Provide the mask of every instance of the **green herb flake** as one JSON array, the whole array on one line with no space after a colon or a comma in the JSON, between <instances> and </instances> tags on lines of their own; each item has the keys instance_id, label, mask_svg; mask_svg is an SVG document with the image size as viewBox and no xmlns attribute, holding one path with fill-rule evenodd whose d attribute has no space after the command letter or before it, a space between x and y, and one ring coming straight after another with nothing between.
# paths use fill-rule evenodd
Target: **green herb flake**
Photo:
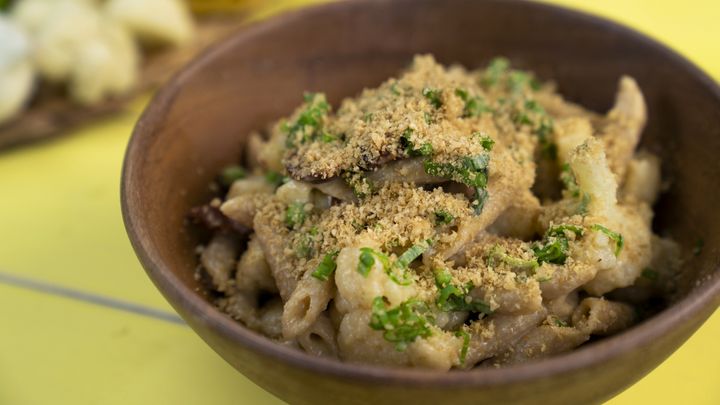
<instances>
[{"instance_id":1,"label":"green herb flake","mask_svg":"<svg viewBox=\"0 0 720 405\"><path fill-rule=\"evenodd\" d=\"M565 189L572 197L577 198L580 196L580 190L577 184L576 178L569 164L565 162L561 167L560 179Z\"/></svg>"},{"instance_id":2,"label":"green herb flake","mask_svg":"<svg viewBox=\"0 0 720 405\"><path fill-rule=\"evenodd\" d=\"M449 224L455 219L454 216L445 210L437 210L439 211L435 211L434 215L435 219L435 225Z\"/></svg>"},{"instance_id":3,"label":"green herb flake","mask_svg":"<svg viewBox=\"0 0 720 405\"><path fill-rule=\"evenodd\" d=\"M431 319L428 314L429 310L425 303L415 299L411 299L403 302L395 308L389 309L382 296L378 296L373 300L372 307L372 313L369 325L373 330L383 331L383 337L388 341L395 344L395 349L402 352L407 349L407 346L418 338L426 338L432 335L431 323Z\"/></svg>"},{"instance_id":4,"label":"green herb flake","mask_svg":"<svg viewBox=\"0 0 720 405\"><path fill-rule=\"evenodd\" d=\"M578 200L578 205L577 210L579 214L583 215L587 214L587 208L590 201L590 196L586 193L582 192L577 183L576 178L569 164L566 163L561 166L560 179L567 194L570 197Z\"/></svg>"},{"instance_id":5,"label":"green herb flake","mask_svg":"<svg viewBox=\"0 0 720 405\"><path fill-rule=\"evenodd\" d=\"M269 183L277 187L289 181L289 178L277 172L273 171L269 171L265 173L265 180Z\"/></svg>"},{"instance_id":6,"label":"green herb flake","mask_svg":"<svg viewBox=\"0 0 720 405\"><path fill-rule=\"evenodd\" d=\"M312 255L313 247L313 243L312 238L307 237L307 234L298 244L295 250L296 256L299 258L308 258Z\"/></svg>"},{"instance_id":7,"label":"green herb flake","mask_svg":"<svg viewBox=\"0 0 720 405\"><path fill-rule=\"evenodd\" d=\"M659 277L659 273L656 271L650 268L646 268L642 271L641 275L645 278L652 281L656 281Z\"/></svg>"},{"instance_id":8,"label":"green herb flake","mask_svg":"<svg viewBox=\"0 0 720 405\"><path fill-rule=\"evenodd\" d=\"M424 171L428 174L439 177L445 177L457 182L462 183L471 187L480 187L484 188L487 184L487 172L489 161L489 155L485 154L475 156L462 158L450 163L440 163L429 160L424 161Z\"/></svg>"},{"instance_id":9,"label":"green herb flake","mask_svg":"<svg viewBox=\"0 0 720 405\"><path fill-rule=\"evenodd\" d=\"M693 256L698 256L701 254L704 247L704 241L702 238L698 238L700 239L697 239L693 248Z\"/></svg>"},{"instance_id":10,"label":"green herb flake","mask_svg":"<svg viewBox=\"0 0 720 405\"><path fill-rule=\"evenodd\" d=\"M545 276L537 277L536 280L537 281L540 283L545 282L552 280L552 276L547 275Z\"/></svg>"},{"instance_id":11,"label":"green herb flake","mask_svg":"<svg viewBox=\"0 0 720 405\"><path fill-rule=\"evenodd\" d=\"M221 183L228 188L234 181L245 178L247 172L243 168L237 165L233 165L224 168L221 173L220 178Z\"/></svg>"},{"instance_id":12,"label":"green herb flake","mask_svg":"<svg viewBox=\"0 0 720 405\"><path fill-rule=\"evenodd\" d=\"M334 136L326 132L323 132L320 137L320 140L325 143L329 143L333 142L337 140L337 137Z\"/></svg>"},{"instance_id":13,"label":"green herb flake","mask_svg":"<svg viewBox=\"0 0 720 405\"><path fill-rule=\"evenodd\" d=\"M469 347L470 339L470 335L464 328L459 330L454 333L456 337L463 337L463 344L460 351L459 358L460 365L464 365L465 363Z\"/></svg>"},{"instance_id":14,"label":"green herb flake","mask_svg":"<svg viewBox=\"0 0 720 405\"><path fill-rule=\"evenodd\" d=\"M584 229L579 226L568 224L562 224L560 225L556 225L551 227L547 230L546 235L550 236L567 237L567 233L573 233L576 237L580 237L584 235Z\"/></svg>"},{"instance_id":15,"label":"green herb flake","mask_svg":"<svg viewBox=\"0 0 720 405\"><path fill-rule=\"evenodd\" d=\"M355 196L359 198L359 199L363 199L369 196L374 192L375 188L373 183L361 172L352 172L348 171L343 173L342 177L346 183L352 190Z\"/></svg>"},{"instance_id":16,"label":"green herb flake","mask_svg":"<svg viewBox=\"0 0 720 405\"><path fill-rule=\"evenodd\" d=\"M436 269L434 273L436 286L438 286L438 288L441 288L449 284L452 280L452 274L446 269Z\"/></svg>"},{"instance_id":17,"label":"green herb flake","mask_svg":"<svg viewBox=\"0 0 720 405\"><path fill-rule=\"evenodd\" d=\"M614 255L618 256L622 250L624 245L624 240L623 236L619 233L612 231L605 227L599 224L595 224L591 226L592 230L601 232L608 236L609 238L615 242L615 246Z\"/></svg>"},{"instance_id":18,"label":"green herb flake","mask_svg":"<svg viewBox=\"0 0 720 405\"><path fill-rule=\"evenodd\" d=\"M514 93L520 93L529 87L530 83L531 77L528 73L522 71L512 70L508 76L507 85L509 90Z\"/></svg>"},{"instance_id":19,"label":"green herb flake","mask_svg":"<svg viewBox=\"0 0 720 405\"><path fill-rule=\"evenodd\" d=\"M435 301L437 308L444 312L455 311L466 311L491 315L492 311L489 305L481 300L472 297L468 294L475 287L471 282L464 285L458 285L452 284L452 275L447 269L437 269L435 272L435 282L438 289L438 294Z\"/></svg>"},{"instance_id":20,"label":"green herb flake","mask_svg":"<svg viewBox=\"0 0 720 405\"><path fill-rule=\"evenodd\" d=\"M359 262L358 260L357 270L363 277L367 277L375 262L374 255L374 251L370 248L364 247L360 249Z\"/></svg>"},{"instance_id":21,"label":"green herb flake","mask_svg":"<svg viewBox=\"0 0 720 405\"><path fill-rule=\"evenodd\" d=\"M390 86L390 89L391 93L397 96L401 95L401 92L398 90L397 85L397 81Z\"/></svg>"},{"instance_id":22,"label":"green herb flake","mask_svg":"<svg viewBox=\"0 0 720 405\"><path fill-rule=\"evenodd\" d=\"M509 255L504 248L496 244L490 251L488 257L489 264L494 265L498 262L502 262L515 269L526 270L533 272L539 265L538 261L533 259L534 260L523 259Z\"/></svg>"},{"instance_id":23,"label":"green herb flake","mask_svg":"<svg viewBox=\"0 0 720 405\"><path fill-rule=\"evenodd\" d=\"M585 231L582 228L574 225L566 224L554 226L548 229L545 234L542 242L537 242L533 244L532 249L539 263L547 262L548 263L563 265L568 257L569 245L567 233L569 232L574 233L576 237L581 237Z\"/></svg>"},{"instance_id":24,"label":"green herb flake","mask_svg":"<svg viewBox=\"0 0 720 405\"><path fill-rule=\"evenodd\" d=\"M410 263L417 259L419 257L427 250L428 250L432 241L428 240L414 245L409 248L399 256L395 264L395 267L403 269L407 269Z\"/></svg>"},{"instance_id":25,"label":"green herb flake","mask_svg":"<svg viewBox=\"0 0 720 405\"><path fill-rule=\"evenodd\" d=\"M495 142L495 141L488 136L483 134L482 132L477 132L473 134L473 135L479 138L481 146L488 152L492 150L494 146Z\"/></svg>"},{"instance_id":26,"label":"green herb flake","mask_svg":"<svg viewBox=\"0 0 720 405\"><path fill-rule=\"evenodd\" d=\"M323 133L323 124L326 117L330 110L330 106L325 100L325 95L318 93L304 93L305 108L298 116L294 122L286 122L281 125L281 130L286 133L286 147L291 148L296 147L298 142L303 143L310 142L322 137Z\"/></svg>"},{"instance_id":27,"label":"green herb flake","mask_svg":"<svg viewBox=\"0 0 720 405\"><path fill-rule=\"evenodd\" d=\"M510 66L509 61L505 58L499 57L490 61L488 66L483 74L481 79L481 83L485 86L493 86L499 83L499 82L502 77L507 71Z\"/></svg>"},{"instance_id":28,"label":"green herb flake","mask_svg":"<svg viewBox=\"0 0 720 405\"><path fill-rule=\"evenodd\" d=\"M565 321L559 318L553 316L552 321L556 327L569 327L569 324Z\"/></svg>"},{"instance_id":29,"label":"green herb flake","mask_svg":"<svg viewBox=\"0 0 720 405\"><path fill-rule=\"evenodd\" d=\"M465 118L472 117L476 117L480 116L484 112L491 112L494 110L486 105L485 101L479 96L470 96L467 90L459 88L455 90L455 95L457 95L464 103L463 113L462 117Z\"/></svg>"},{"instance_id":30,"label":"green herb flake","mask_svg":"<svg viewBox=\"0 0 720 405\"><path fill-rule=\"evenodd\" d=\"M422 89L422 94L435 109L439 109L443 104L441 98L441 91L438 89L434 89L426 87Z\"/></svg>"},{"instance_id":31,"label":"green herb flake","mask_svg":"<svg viewBox=\"0 0 720 405\"><path fill-rule=\"evenodd\" d=\"M291 229L299 228L304 222L306 217L306 214L304 209L305 203L301 202L294 202L289 205L286 210L285 215L285 223L288 228Z\"/></svg>"},{"instance_id":32,"label":"green herb flake","mask_svg":"<svg viewBox=\"0 0 720 405\"><path fill-rule=\"evenodd\" d=\"M433 146L429 143L425 143L421 144L417 149L414 144L411 138L412 137L413 129L411 128L406 128L400 138L400 145L406 155L411 157L424 156L429 156L433 154Z\"/></svg>"},{"instance_id":33,"label":"green herb flake","mask_svg":"<svg viewBox=\"0 0 720 405\"><path fill-rule=\"evenodd\" d=\"M459 159L454 162L446 163L435 162L427 159L424 163L424 171L432 176L448 178L452 180L466 185L475 189L476 194L475 199L472 204L476 214L480 214L488 197L486 188L488 179L488 168L490 156L486 153L483 154Z\"/></svg>"},{"instance_id":34,"label":"green herb flake","mask_svg":"<svg viewBox=\"0 0 720 405\"><path fill-rule=\"evenodd\" d=\"M429 125L434 123L434 120L431 114L427 112L424 112L424 119L426 123L427 124Z\"/></svg>"},{"instance_id":35,"label":"green herb flake","mask_svg":"<svg viewBox=\"0 0 720 405\"><path fill-rule=\"evenodd\" d=\"M373 119L373 113L368 112L363 115L363 118L362 118L365 123L371 123Z\"/></svg>"},{"instance_id":36,"label":"green herb flake","mask_svg":"<svg viewBox=\"0 0 720 405\"><path fill-rule=\"evenodd\" d=\"M339 252L336 251L325 254L323 258L311 275L313 277L321 281L327 281L336 269L337 265L335 260Z\"/></svg>"}]
</instances>

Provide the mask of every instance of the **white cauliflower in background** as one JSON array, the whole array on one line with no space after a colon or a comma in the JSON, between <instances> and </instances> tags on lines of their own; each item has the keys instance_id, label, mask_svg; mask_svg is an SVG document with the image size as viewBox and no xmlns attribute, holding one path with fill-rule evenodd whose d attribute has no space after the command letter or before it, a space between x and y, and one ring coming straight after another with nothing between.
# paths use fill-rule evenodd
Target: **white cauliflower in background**
<instances>
[{"instance_id":1,"label":"white cauliflower in background","mask_svg":"<svg viewBox=\"0 0 720 405\"><path fill-rule=\"evenodd\" d=\"M39 26L35 28L34 35L35 50L34 57L38 70L45 79L52 82L61 82L67 80L72 74L73 68L77 66L77 54L80 47L86 42L96 36L101 23L101 17L94 7L88 3L70 0L59 0L54 2L42 1L48 9L43 20L38 19Z\"/></svg>"},{"instance_id":2,"label":"white cauliflower in background","mask_svg":"<svg viewBox=\"0 0 720 405\"><path fill-rule=\"evenodd\" d=\"M84 43L78 48L76 64L72 72L69 84L69 92L75 100L84 104L94 104L109 96L121 95L131 89L137 81L138 65L138 53L136 46L131 37L122 27L113 23L105 23L99 28L97 36Z\"/></svg>"},{"instance_id":3,"label":"white cauliflower in background","mask_svg":"<svg viewBox=\"0 0 720 405\"><path fill-rule=\"evenodd\" d=\"M108 15L119 22L142 42L149 45L172 45L177 46L185 44L192 39L194 30L193 22L189 11L184 3L177 0L109 0L105 7Z\"/></svg>"},{"instance_id":4,"label":"white cauliflower in background","mask_svg":"<svg viewBox=\"0 0 720 405\"><path fill-rule=\"evenodd\" d=\"M12 20L26 31L33 45L31 62L42 78L50 82L68 84L68 93L72 99L81 104L91 105L110 97L120 95L130 90L137 81L139 66L139 50L136 41L154 45L180 45L190 41L194 31L191 17L184 2L176 0L23 0L15 3L10 15ZM27 86L19 86L24 83L32 83L32 67L25 66L19 73L11 72L18 77L10 81L18 93ZM5 99L9 90L1 87L0 98Z\"/></svg>"},{"instance_id":5,"label":"white cauliflower in background","mask_svg":"<svg viewBox=\"0 0 720 405\"><path fill-rule=\"evenodd\" d=\"M30 57L31 50L29 40L22 30L6 18L0 15L0 123L8 120L16 115L25 105L32 93L34 85L34 71Z\"/></svg>"},{"instance_id":6,"label":"white cauliflower in background","mask_svg":"<svg viewBox=\"0 0 720 405\"><path fill-rule=\"evenodd\" d=\"M107 97L121 94L130 90L137 80L138 66L138 49L131 35L117 22L102 14L94 1L86 0L26 0L18 3L11 15L30 32L35 45L33 60L39 72L44 79L51 82L67 82L69 94L77 102L88 105L101 101Z\"/></svg>"}]
</instances>

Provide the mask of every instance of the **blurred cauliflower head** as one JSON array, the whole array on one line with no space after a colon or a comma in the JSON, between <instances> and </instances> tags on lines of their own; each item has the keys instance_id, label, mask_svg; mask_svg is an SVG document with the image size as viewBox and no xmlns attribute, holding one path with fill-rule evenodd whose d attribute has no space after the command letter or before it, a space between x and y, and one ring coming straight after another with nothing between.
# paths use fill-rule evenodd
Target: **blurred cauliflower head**
<instances>
[{"instance_id":1,"label":"blurred cauliflower head","mask_svg":"<svg viewBox=\"0 0 720 405\"><path fill-rule=\"evenodd\" d=\"M0 14L0 62L0 123L8 120L17 114L27 102L32 93L34 81L34 72L30 58L31 49L29 40L25 33L15 24Z\"/></svg>"}]
</instances>

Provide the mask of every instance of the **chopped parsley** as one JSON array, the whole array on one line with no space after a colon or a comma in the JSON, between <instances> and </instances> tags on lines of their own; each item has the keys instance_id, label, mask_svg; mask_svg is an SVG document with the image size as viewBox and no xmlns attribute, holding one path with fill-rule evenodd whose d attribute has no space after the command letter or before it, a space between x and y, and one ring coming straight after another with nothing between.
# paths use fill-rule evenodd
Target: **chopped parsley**
<instances>
[{"instance_id":1,"label":"chopped parsley","mask_svg":"<svg viewBox=\"0 0 720 405\"><path fill-rule=\"evenodd\" d=\"M273 171L268 171L265 175L265 180L269 183L277 187L289 181L289 178L277 172Z\"/></svg>"},{"instance_id":2,"label":"chopped parsley","mask_svg":"<svg viewBox=\"0 0 720 405\"><path fill-rule=\"evenodd\" d=\"M363 120L365 123L369 123L372 122L373 118L373 113L368 112L363 115Z\"/></svg>"},{"instance_id":3,"label":"chopped parsley","mask_svg":"<svg viewBox=\"0 0 720 405\"><path fill-rule=\"evenodd\" d=\"M590 201L590 196L586 193L582 192L577 183L576 178L569 164L565 163L561 167L560 179L569 196L579 201L577 210L579 214L583 215L587 214L587 208Z\"/></svg>"},{"instance_id":4,"label":"chopped parsley","mask_svg":"<svg viewBox=\"0 0 720 405\"><path fill-rule=\"evenodd\" d=\"M580 189L577 183L576 178L569 164L565 162L561 167L560 179L570 196L576 198L580 197Z\"/></svg>"},{"instance_id":5,"label":"chopped parsley","mask_svg":"<svg viewBox=\"0 0 720 405\"><path fill-rule=\"evenodd\" d=\"M427 112L424 112L424 119L426 123L426 124L430 125L430 124L434 123L434 120L431 114Z\"/></svg>"},{"instance_id":6,"label":"chopped parsley","mask_svg":"<svg viewBox=\"0 0 720 405\"><path fill-rule=\"evenodd\" d=\"M395 308L389 309L382 296L374 297L372 305L372 313L369 325L373 330L383 331L383 337L388 341L395 344L396 351L404 351L410 343L414 342L418 337L422 338L426 338L432 335L431 323L432 319L429 315L429 309L425 303L415 299L411 299L403 302Z\"/></svg>"},{"instance_id":7,"label":"chopped parsley","mask_svg":"<svg viewBox=\"0 0 720 405\"><path fill-rule=\"evenodd\" d=\"M443 104L441 97L441 91L438 89L434 89L426 87L422 89L422 94L435 109L439 109Z\"/></svg>"},{"instance_id":8,"label":"chopped parsley","mask_svg":"<svg viewBox=\"0 0 720 405\"><path fill-rule=\"evenodd\" d=\"M698 238L700 239L697 239L693 248L693 255L695 256L699 256L701 253L703 249L704 245L704 241L702 238Z\"/></svg>"},{"instance_id":9,"label":"chopped parsley","mask_svg":"<svg viewBox=\"0 0 720 405\"><path fill-rule=\"evenodd\" d=\"M428 159L424 163L424 169L426 173L433 176L449 178L454 181L473 187L479 187L484 188L487 184L487 172L489 160L489 155L485 154L481 154L476 156L462 158L452 163L438 163Z\"/></svg>"},{"instance_id":10,"label":"chopped parsley","mask_svg":"<svg viewBox=\"0 0 720 405\"><path fill-rule=\"evenodd\" d=\"M246 176L246 171L241 167L237 165L231 165L233 166L228 166L223 169L220 176L220 181L224 186L229 187L233 182L237 180L242 179Z\"/></svg>"},{"instance_id":11,"label":"chopped parsley","mask_svg":"<svg viewBox=\"0 0 720 405\"><path fill-rule=\"evenodd\" d=\"M561 327L569 327L569 324L565 321L555 316L554 316L551 318L554 325L554 326Z\"/></svg>"},{"instance_id":12,"label":"chopped parsley","mask_svg":"<svg viewBox=\"0 0 720 405\"><path fill-rule=\"evenodd\" d=\"M342 174L342 178L344 179L346 183L352 190L354 195L360 199L363 199L370 195L374 192L374 186L372 182L361 172L353 172L347 171Z\"/></svg>"},{"instance_id":13,"label":"chopped parsley","mask_svg":"<svg viewBox=\"0 0 720 405\"><path fill-rule=\"evenodd\" d=\"M337 265L335 260L339 252L335 251L325 254L323 258L311 275L313 277L319 280L323 281L327 281L336 269Z\"/></svg>"},{"instance_id":14,"label":"chopped parsley","mask_svg":"<svg viewBox=\"0 0 720 405\"><path fill-rule=\"evenodd\" d=\"M397 284L405 286L411 284L413 280L407 272L408 265L423 253L429 246L430 241L426 241L419 244L414 245L401 255L396 262L392 263L387 255L368 247L361 248L357 270L359 273L366 277L374 264L375 260L379 260L385 272L391 280Z\"/></svg>"},{"instance_id":15,"label":"chopped parsley","mask_svg":"<svg viewBox=\"0 0 720 405\"><path fill-rule=\"evenodd\" d=\"M480 116L484 112L492 112L493 110L488 106L486 104L482 97L478 96L470 96L467 90L459 88L455 90L455 94L465 103L462 117L465 118L472 117L476 117Z\"/></svg>"},{"instance_id":16,"label":"chopped parsley","mask_svg":"<svg viewBox=\"0 0 720 405\"><path fill-rule=\"evenodd\" d=\"M445 210L437 210L439 211L435 211L434 215L435 219L435 225L449 224L455 219L454 216Z\"/></svg>"},{"instance_id":17,"label":"chopped parsley","mask_svg":"<svg viewBox=\"0 0 720 405\"><path fill-rule=\"evenodd\" d=\"M499 83L501 78L505 75L510 65L509 61L505 58L501 57L497 57L490 61L488 66L483 74L481 79L481 83L485 86L493 86Z\"/></svg>"},{"instance_id":18,"label":"chopped parsley","mask_svg":"<svg viewBox=\"0 0 720 405\"><path fill-rule=\"evenodd\" d=\"M642 276L643 277L647 279L653 281L657 280L659 276L658 272L650 268L644 268L641 274Z\"/></svg>"},{"instance_id":19,"label":"chopped parsley","mask_svg":"<svg viewBox=\"0 0 720 405\"><path fill-rule=\"evenodd\" d=\"M305 106L305 110L300 113L294 122L286 122L281 125L281 130L287 134L286 147L291 148L296 147L298 143L305 143L310 141L314 141L319 138L325 142L331 136L323 131L323 124L330 110L330 106L325 99L324 94L318 93L304 93Z\"/></svg>"},{"instance_id":20,"label":"chopped parsley","mask_svg":"<svg viewBox=\"0 0 720 405\"><path fill-rule=\"evenodd\" d=\"M430 246L432 242L431 240L427 240L412 246L399 256L394 266L403 269L407 269L410 263L412 262L422 255Z\"/></svg>"},{"instance_id":21,"label":"chopped parsley","mask_svg":"<svg viewBox=\"0 0 720 405\"><path fill-rule=\"evenodd\" d=\"M601 232L608 236L609 238L615 242L615 246L614 255L618 256L622 250L624 245L624 240L623 236L619 233L612 231L605 227L599 224L595 224L591 226L592 230Z\"/></svg>"},{"instance_id":22,"label":"chopped parsley","mask_svg":"<svg viewBox=\"0 0 720 405\"><path fill-rule=\"evenodd\" d=\"M358 273L359 273L365 277L367 276L374 265L375 261L375 252L370 248L364 247L360 249L360 253L357 268Z\"/></svg>"},{"instance_id":23,"label":"chopped parsley","mask_svg":"<svg viewBox=\"0 0 720 405\"><path fill-rule=\"evenodd\" d=\"M569 224L563 224L559 225L555 225L548 229L545 235L554 236L562 236L566 237L568 231L572 233L577 237L583 236L584 230L582 227Z\"/></svg>"},{"instance_id":24,"label":"chopped parsley","mask_svg":"<svg viewBox=\"0 0 720 405\"><path fill-rule=\"evenodd\" d=\"M538 261L534 259L531 260L523 259L509 255L504 248L496 244L491 250L488 256L489 264L493 265L497 263L498 261L506 264L513 268L524 270L534 271L539 265Z\"/></svg>"},{"instance_id":25,"label":"chopped parsley","mask_svg":"<svg viewBox=\"0 0 720 405\"><path fill-rule=\"evenodd\" d=\"M452 180L466 185L475 189L476 197L472 204L477 215L481 213L488 195L486 189L488 178L488 168L490 156L486 153L475 156L460 158L454 162L446 163L441 163L428 160L424 161L424 169L426 173L435 176L448 178Z\"/></svg>"},{"instance_id":26,"label":"chopped parsley","mask_svg":"<svg viewBox=\"0 0 720 405\"><path fill-rule=\"evenodd\" d=\"M407 271L409 264L411 263L423 254L430 246L432 242L431 240L427 240L412 246L402 253L394 263L390 266L385 266L385 270L390 279L397 284L405 286L411 284L412 280Z\"/></svg>"},{"instance_id":27,"label":"chopped parsley","mask_svg":"<svg viewBox=\"0 0 720 405\"><path fill-rule=\"evenodd\" d=\"M483 148L484 149L489 152L493 149L495 142L495 141L488 136L483 134L482 132L477 132L473 134L473 135L478 137Z\"/></svg>"},{"instance_id":28,"label":"chopped parsley","mask_svg":"<svg viewBox=\"0 0 720 405\"><path fill-rule=\"evenodd\" d=\"M471 297L468 293L475 287L470 281L464 285L456 285L451 283L452 277L449 271L445 269L439 269L435 271L435 282L439 292L435 302L438 309L446 312L453 311L466 311L490 315L492 311L489 305L481 300Z\"/></svg>"},{"instance_id":29,"label":"chopped parsley","mask_svg":"<svg viewBox=\"0 0 720 405\"><path fill-rule=\"evenodd\" d=\"M305 203L301 202L292 202L287 208L285 214L285 222L286 226L290 229L298 228L304 223L306 216L305 210L304 209Z\"/></svg>"},{"instance_id":30,"label":"chopped parsley","mask_svg":"<svg viewBox=\"0 0 720 405\"><path fill-rule=\"evenodd\" d=\"M301 236L301 238L297 245L295 249L296 256L299 258L308 258L312 256L314 250L315 238L319 233L319 229L316 227L312 227L309 232Z\"/></svg>"},{"instance_id":31,"label":"chopped parsley","mask_svg":"<svg viewBox=\"0 0 720 405\"><path fill-rule=\"evenodd\" d=\"M523 92L526 88L530 87L532 76L526 72L517 70L511 70L507 78L507 86L510 91L514 93L519 93Z\"/></svg>"},{"instance_id":32,"label":"chopped parsley","mask_svg":"<svg viewBox=\"0 0 720 405\"><path fill-rule=\"evenodd\" d=\"M470 339L470 335L464 328L459 330L454 333L456 337L463 337L463 344L460 351L459 358L460 365L464 365L467 355L469 347Z\"/></svg>"},{"instance_id":33,"label":"chopped parsley","mask_svg":"<svg viewBox=\"0 0 720 405\"><path fill-rule=\"evenodd\" d=\"M545 234L542 242L537 242L533 244L532 249L539 263L544 262L561 265L565 264L569 251L569 243L567 233L570 232L574 233L577 238L583 235L583 228L573 225L565 224L554 226L548 229Z\"/></svg>"},{"instance_id":34,"label":"chopped parsley","mask_svg":"<svg viewBox=\"0 0 720 405\"><path fill-rule=\"evenodd\" d=\"M536 281L540 283L545 282L552 280L552 276L546 275L547 276L543 276L536 278Z\"/></svg>"},{"instance_id":35,"label":"chopped parsley","mask_svg":"<svg viewBox=\"0 0 720 405\"><path fill-rule=\"evenodd\" d=\"M390 91L395 95L401 95L401 93L397 88L397 81L390 86Z\"/></svg>"},{"instance_id":36,"label":"chopped parsley","mask_svg":"<svg viewBox=\"0 0 720 405\"><path fill-rule=\"evenodd\" d=\"M325 143L330 143L336 141L337 139L336 137L326 132L323 132L320 136L320 140Z\"/></svg>"},{"instance_id":37,"label":"chopped parsley","mask_svg":"<svg viewBox=\"0 0 720 405\"><path fill-rule=\"evenodd\" d=\"M424 143L416 148L411 138L413 132L413 128L406 128L400 138L400 145L403 149L403 152L408 156L414 157L421 156L429 156L433 154L433 146L429 143Z\"/></svg>"}]
</instances>

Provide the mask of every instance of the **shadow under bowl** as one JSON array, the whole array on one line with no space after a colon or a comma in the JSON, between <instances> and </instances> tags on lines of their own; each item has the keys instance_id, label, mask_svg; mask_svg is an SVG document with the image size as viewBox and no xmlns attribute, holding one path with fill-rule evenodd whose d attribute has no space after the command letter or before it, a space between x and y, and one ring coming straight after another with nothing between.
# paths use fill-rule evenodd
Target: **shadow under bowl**
<instances>
[{"instance_id":1,"label":"shadow under bowl","mask_svg":"<svg viewBox=\"0 0 720 405\"><path fill-rule=\"evenodd\" d=\"M676 350L716 309L720 301L720 273L717 266L720 243L720 163L720 91L714 82L685 59L643 35L606 20L549 5L520 1L424 0L376 1L339 2L288 14L244 29L208 50L177 75L154 97L136 127L126 153L122 181L122 207L125 224L135 251L152 281L193 329L228 362L260 386L288 402L314 404L332 402L348 404L527 403L584 403L607 399L641 378ZM240 159L247 134L288 113L301 101L302 91L324 91L332 103L376 85L405 67L416 53L433 53L442 64L458 63L474 69L498 54L508 57L515 65L557 82L560 92L571 100L598 111L604 111L611 105L618 78L625 73L636 77L648 101L649 121L641 146L661 156L664 174L672 185L656 207L655 230L676 240L689 252L697 239L704 239L704 250L684 264L678 300L665 310L632 329L547 360L506 368L444 373L354 365L314 357L274 343L235 322L212 305L208 292L193 276L197 261L193 250L200 240L183 222L190 208L208 201L213 195L208 185L221 168Z\"/></svg>"}]
</instances>

